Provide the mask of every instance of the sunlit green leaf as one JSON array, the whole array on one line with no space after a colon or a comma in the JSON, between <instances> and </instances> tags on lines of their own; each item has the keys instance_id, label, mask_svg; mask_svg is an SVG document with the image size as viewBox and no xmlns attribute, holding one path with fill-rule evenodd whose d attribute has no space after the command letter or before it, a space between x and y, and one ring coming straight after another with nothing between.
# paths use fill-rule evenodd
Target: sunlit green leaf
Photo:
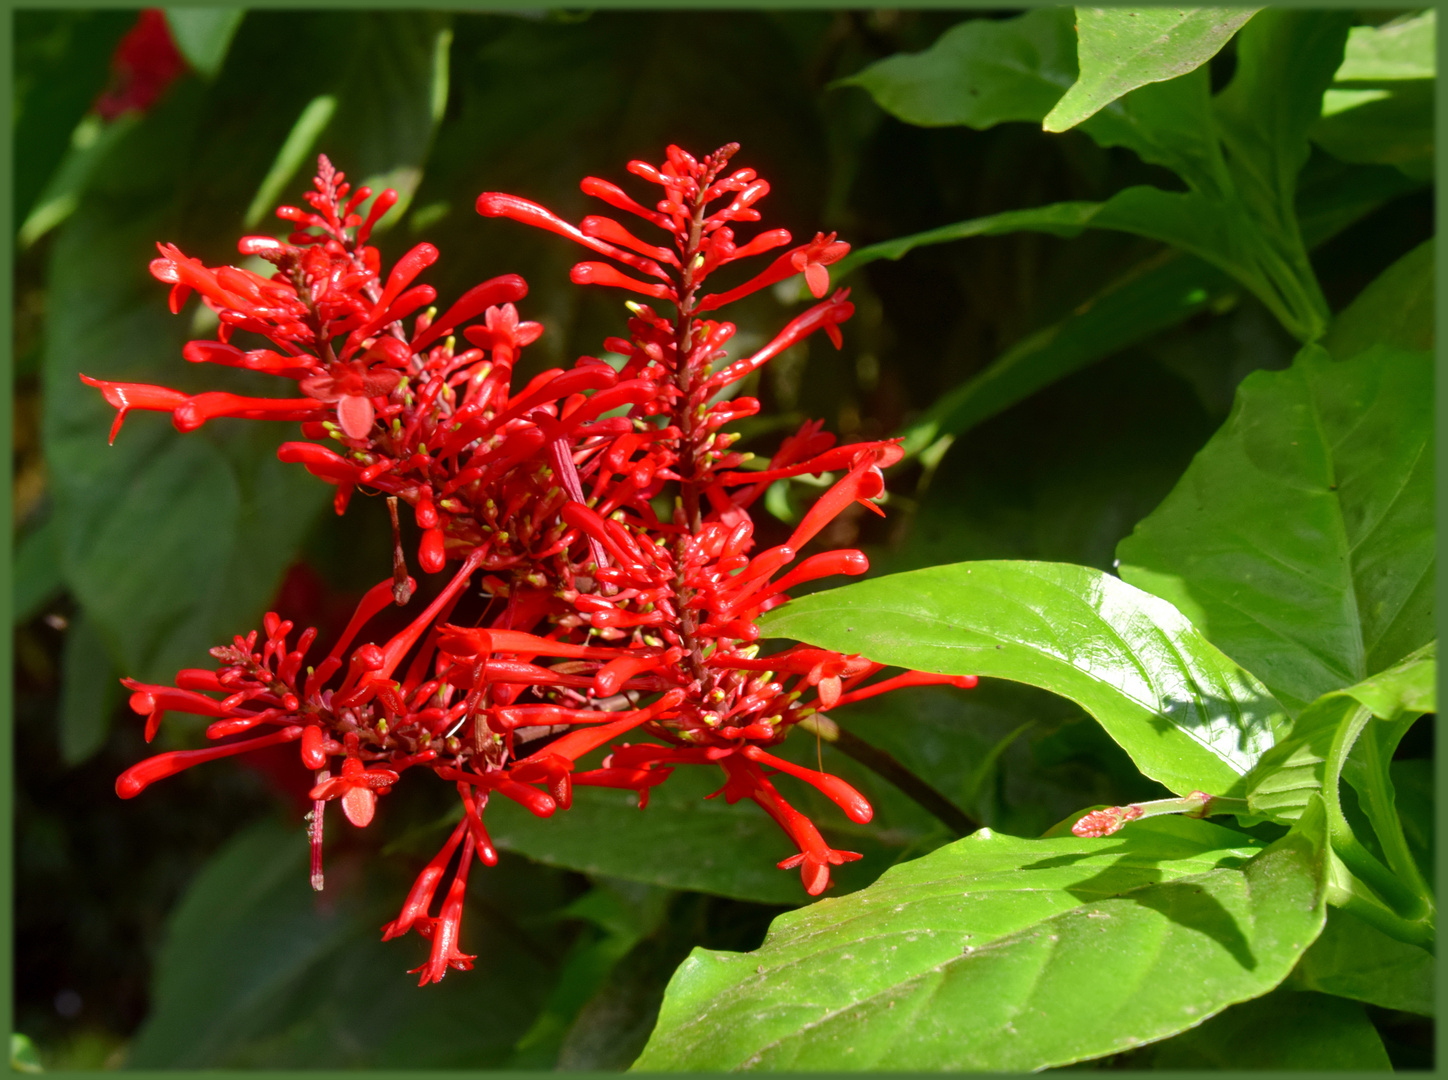
<instances>
[{"instance_id":1,"label":"sunlit green leaf","mask_svg":"<svg viewBox=\"0 0 1448 1080\"><path fill-rule=\"evenodd\" d=\"M1339 83L1432 79L1436 73L1436 10L1430 9L1413 17L1396 19L1380 26L1357 26L1350 31L1342 64L1336 72L1335 81Z\"/></svg>"},{"instance_id":2,"label":"sunlit green leaf","mask_svg":"<svg viewBox=\"0 0 1448 1080\"><path fill-rule=\"evenodd\" d=\"M1214 56L1254 13L1256 9L1220 8L1171 9L1163 8L1076 8L1080 77L1044 119L1043 127L1050 132L1062 132L1085 120L1106 105L1144 84L1176 78L1202 65Z\"/></svg>"},{"instance_id":3,"label":"sunlit green leaf","mask_svg":"<svg viewBox=\"0 0 1448 1080\"><path fill-rule=\"evenodd\" d=\"M890 872L872 887L852 896L820 902L777 919L763 947L748 955L695 950L670 983L656 1031L634 1069L1033 1070L1097 1057L1176 1034L1233 1003L1263 994L1280 982L1321 929L1324 917L1323 819L1320 808L1287 837L1264 850L1243 834L1201 822L1156 817L1104 841L1020 839L983 832Z\"/></svg>"},{"instance_id":4,"label":"sunlit green leaf","mask_svg":"<svg viewBox=\"0 0 1448 1080\"><path fill-rule=\"evenodd\" d=\"M1169 600L1194 620L1207 637L1263 681L1291 709L1380 671L1431 639L1435 540L1432 507L1432 375L1430 355L1379 348L1354 360L1334 364L1321 349L1309 349L1287 371L1254 373L1241 383L1232 416L1197 457L1172 494L1118 546L1122 578Z\"/></svg>"},{"instance_id":5,"label":"sunlit green leaf","mask_svg":"<svg viewBox=\"0 0 1448 1080\"><path fill-rule=\"evenodd\" d=\"M1182 795L1199 788L1225 794L1240 786L1241 777L1271 743L1273 728L1284 719L1279 705L1255 679L1208 644L1179 611L1105 573L1068 564L977 561L876 578L797 599L763 618L761 628L767 636L787 637L916 670L999 677L1038 686L1074 700L1094 716L1146 774Z\"/></svg>"}]
</instances>

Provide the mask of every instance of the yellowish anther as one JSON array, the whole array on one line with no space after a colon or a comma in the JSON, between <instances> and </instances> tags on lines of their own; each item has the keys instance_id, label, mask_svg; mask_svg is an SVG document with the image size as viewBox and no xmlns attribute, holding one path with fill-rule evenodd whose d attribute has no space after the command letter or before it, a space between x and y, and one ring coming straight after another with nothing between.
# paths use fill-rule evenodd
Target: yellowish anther
<instances>
[{"instance_id":1,"label":"yellowish anther","mask_svg":"<svg viewBox=\"0 0 1448 1080\"><path fill-rule=\"evenodd\" d=\"M623 302L625 307L636 316L643 317L643 306L632 300Z\"/></svg>"}]
</instances>

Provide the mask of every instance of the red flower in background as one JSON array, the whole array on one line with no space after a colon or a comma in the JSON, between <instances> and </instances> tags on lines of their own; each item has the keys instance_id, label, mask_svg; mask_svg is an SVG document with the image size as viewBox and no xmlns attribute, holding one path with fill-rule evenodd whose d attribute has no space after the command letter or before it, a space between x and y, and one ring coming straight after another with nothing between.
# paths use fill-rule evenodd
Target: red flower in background
<instances>
[{"instance_id":1,"label":"red flower in background","mask_svg":"<svg viewBox=\"0 0 1448 1080\"><path fill-rule=\"evenodd\" d=\"M726 173L734 144L699 160L673 146L661 166L632 161L630 171L663 189L652 210L603 179L586 178L582 190L664 232L657 246L610 217L591 216L575 227L526 199L486 192L477 209L559 233L611 262L579 262L571 278L667 301L671 316L630 300L629 336L606 339L604 348L625 358L620 370L590 356L513 386L517 355L543 331L513 308L527 290L512 274L477 285L438 316L433 288L413 282L439 255L430 244L417 245L386 273L367 236L396 194L354 193L323 157L307 212L283 206L277 214L299 226L285 241L251 236L239 246L277 266L270 278L229 267L209 268L164 244L151 272L172 287L173 311L195 290L222 320L219 340L188 343L187 360L250 368L297 381L300 398L259 399L90 380L119 409L168 410L183 431L220 416L301 420L306 442L285 442L278 453L335 486L338 514L358 486L409 504L421 533L417 561L431 575L455 563L445 588L402 630L384 640L366 640L367 625L413 589L403 566L367 593L329 655L304 667L314 630L290 642L292 623L269 614L264 631L212 651L221 668L179 672L175 688L128 683L151 738L166 710L209 716L216 749L164 753L133 766L116 783L123 798L196 762L293 741L312 776L313 884L320 889L323 810L334 799L355 826L370 823L378 800L415 767L458 786L463 820L420 876L386 938L416 929L433 943L423 983L473 962L457 945L469 861L497 862L482 816L493 793L546 817L570 807L574 784L633 789L644 807L651 790L681 764L719 767L725 801L754 800L800 849L780 867L799 868L806 892L816 896L830 885L830 867L860 856L831 848L812 822L787 802L766 769L816 787L857 823L871 819L870 804L845 782L770 754L796 723L816 712L909 684L975 682L913 671L880 680L881 664L804 645L761 657L756 620L798 585L827 575L864 573L868 560L854 549L799 555L836 515L883 493L882 469L902 456L893 440L842 445L808 422L758 469L725 426L760 409L756 398L720 394L817 329L834 339L853 309L842 289L792 320L761 349L736 359L726 349L736 327L698 316L799 272L817 298L828 292L828 267L849 249L830 234L784 251L756 276L724 292L702 292L714 270L791 244L781 228L737 242L733 226L756 221L768 184L748 168ZM774 480L806 473L837 476L783 544L757 551L750 507ZM466 587L476 580L492 601L480 619L451 621ZM438 916L428 912L459 845L462 850ZM240 330L266 343L248 350L229 340Z\"/></svg>"},{"instance_id":2,"label":"red flower in background","mask_svg":"<svg viewBox=\"0 0 1448 1080\"><path fill-rule=\"evenodd\" d=\"M111 84L97 99L94 107L103 119L112 120L128 111L145 111L158 101L172 82L184 72L186 65L172 37L162 10L153 8L141 11L135 26L120 39L111 60Z\"/></svg>"}]
</instances>

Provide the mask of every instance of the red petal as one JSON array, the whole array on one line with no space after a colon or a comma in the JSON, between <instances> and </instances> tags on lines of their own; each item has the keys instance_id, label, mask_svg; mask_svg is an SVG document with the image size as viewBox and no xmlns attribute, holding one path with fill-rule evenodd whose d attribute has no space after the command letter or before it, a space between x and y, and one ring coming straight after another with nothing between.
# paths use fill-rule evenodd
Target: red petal
<instances>
[{"instance_id":1,"label":"red petal","mask_svg":"<svg viewBox=\"0 0 1448 1080\"><path fill-rule=\"evenodd\" d=\"M375 411L370 399L362 396L344 396L339 401L337 407L338 419L344 433L354 439L365 439L370 432L375 418Z\"/></svg>"},{"instance_id":2,"label":"red petal","mask_svg":"<svg viewBox=\"0 0 1448 1080\"><path fill-rule=\"evenodd\" d=\"M344 814L352 824L360 828L368 825L374 817L376 805L376 794L366 787L352 787L341 799Z\"/></svg>"}]
</instances>

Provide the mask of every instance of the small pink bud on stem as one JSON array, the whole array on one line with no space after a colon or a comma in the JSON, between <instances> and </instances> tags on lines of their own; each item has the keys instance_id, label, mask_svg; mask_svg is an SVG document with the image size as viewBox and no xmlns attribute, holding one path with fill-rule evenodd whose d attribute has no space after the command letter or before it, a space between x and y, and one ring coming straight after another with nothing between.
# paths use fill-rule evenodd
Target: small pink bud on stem
<instances>
[{"instance_id":1,"label":"small pink bud on stem","mask_svg":"<svg viewBox=\"0 0 1448 1080\"><path fill-rule=\"evenodd\" d=\"M1187 797L1152 801L1096 810L1084 815L1072 827L1072 833L1079 837L1105 837L1118 831L1128 822L1144 818L1168 814L1180 814L1190 817L1203 818L1214 814L1247 813L1248 807L1246 800L1213 795L1200 791L1193 791Z\"/></svg>"}]
</instances>

